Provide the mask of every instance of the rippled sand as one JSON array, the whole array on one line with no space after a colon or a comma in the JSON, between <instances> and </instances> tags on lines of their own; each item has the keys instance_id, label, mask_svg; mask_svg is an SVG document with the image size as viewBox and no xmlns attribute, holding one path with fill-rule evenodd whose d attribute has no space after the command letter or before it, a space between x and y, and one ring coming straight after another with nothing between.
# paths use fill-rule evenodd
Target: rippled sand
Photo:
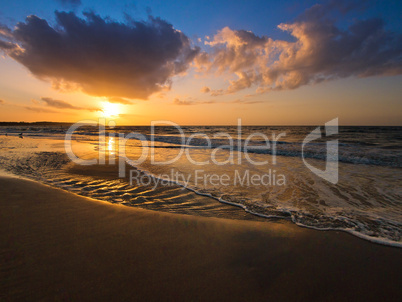
<instances>
[{"instance_id":1,"label":"rippled sand","mask_svg":"<svg viewBox=\"0 0 402 302\"><path fill-rule=\"evenodd\" d=\"M377 245L340 232L322 232L298 227L286 221L274 222L262 222L208 218L157 212L122 206L94 200L22 179L0 177L0 268L0 300L11 301L19 300L110 301L320 301L395 301L400 299L402 254L401 249Z\"/></svg>"}]
</instances>

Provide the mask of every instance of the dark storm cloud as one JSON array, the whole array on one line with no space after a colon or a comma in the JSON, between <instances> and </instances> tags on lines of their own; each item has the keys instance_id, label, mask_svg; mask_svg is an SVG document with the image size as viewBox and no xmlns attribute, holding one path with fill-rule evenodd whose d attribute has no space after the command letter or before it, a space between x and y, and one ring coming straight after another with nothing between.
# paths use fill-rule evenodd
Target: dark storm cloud
<instances>
[{"instance_id":1,"label":"dark storm cloud","mask_svg":"<svg viewBox=\"0 0 402 302\"><path fill-rule=\"evenodd\" d=\"M352 76L361 77L402 74L402 34L386 31L383 19L376 18L365 20L356 20L346 29L341 28L336 25L336 21L329 12L335 13L333 9L337 7L342 12L346 12L357 7L357 3L347 6L330 2L331 7L320 5L316 5L309 9L293 23L279 24L279 29L289 32L293 37L294 41L275 40L264 36L260 37L251 32L233 30L227 27L219 31L207 44L211 46L211 52L200 54L196 59L196 63L200 71L204 72L213 71L219 73L233 73L237 78L231 81L228 88L224 90L212 90L210 95L215 96L233 93L246 88L255 87L257 93L276 90L294 89L304 85Z\"/></svg>"},{"instance_id":2,"label":"dark storm cloud","mask_svg":"<svg viewBox=\"0 0 402 302\"><path fill-rule=\"evenodd\" d=\"M150 17L147 22L139 22L131 20L127 23L121 23L102 18L94 13L84 13L86 19L81 19L74 13L56 12L57 26L50 26L47 21L33 15L27 17L26 21L18 23L11 37L16 41L13 45L6 41L2 41L0 47L12 58L24 65L37 77L51 80L56 88L64 83L75 83L85 92L91 95L135 99L146 99L153 93L171 86L171 77L186 71L190 63L198 53L198 49L192 48L189 40L186 36L164 20Z\"/></svg>"}]
</instances>

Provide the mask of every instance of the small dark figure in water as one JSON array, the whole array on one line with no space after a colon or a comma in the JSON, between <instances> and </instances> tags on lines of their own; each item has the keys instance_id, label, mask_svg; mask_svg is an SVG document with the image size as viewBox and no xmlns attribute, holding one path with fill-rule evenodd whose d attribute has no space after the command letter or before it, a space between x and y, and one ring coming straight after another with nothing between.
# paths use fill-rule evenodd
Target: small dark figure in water
<instances>
[{"instance_id":1,"label":"small dark figure in water","mask_svg":"<svg viewBox=\"0 0 402 302\"><path fill-rule=\"evenodd\" d=\"M23 133L20 133L19 136L19 138L23 138Z\"/></svg>"}]
</instances>

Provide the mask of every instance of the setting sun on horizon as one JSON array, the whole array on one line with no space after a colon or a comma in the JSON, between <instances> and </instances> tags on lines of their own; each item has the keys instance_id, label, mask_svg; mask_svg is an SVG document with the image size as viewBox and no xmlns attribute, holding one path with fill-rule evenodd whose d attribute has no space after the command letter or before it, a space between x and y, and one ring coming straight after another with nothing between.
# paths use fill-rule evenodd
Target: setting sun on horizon
<instances>
[{"instance_id":1,"label":"setting sun on horizon","mask_svg":"<svg viewBox=\"0 0 402 302\"><path fill-rule=\"evenodd\" d=\"M101 117L112 118L116 118L122 113L119 104L115 104L107 102L103 102L102 107L101 113Z\"/></svg>"},{"instance_id":2,"label":"setting sun on horizon","mask_svg":"<svg viewBox=\"0 0 402 302\"><path fill-rule=\"evenodd\" d=\"M177 3L157 6L141 1L135 6L117 6L111 10L108 1L89 2L71 1L45 1L47 5L37 6L34 1L25 1L25 11L17 10L11 5L4 5L0 26L0 121L60 121L71 122L103 116L114 119L121 125L149 125L152 120L165 119L184 125L232 125L240 117L246 125L315 125L338 116L343 125L400 125L402 120L401 24L395 2L377 4L369 1L360 7L358 1L352 5L342 1L336 4L330 1L301 5L294 1L284 5L273 1L249 5L237 3L226 6L225 1L215 4L233 18L220 18L217 11L212 13L202 4L187 4L189 11L197 11L197 18L176 14L183 8ZM236 18L241 10L243 18Z\"/></svg>"}]
</instances>

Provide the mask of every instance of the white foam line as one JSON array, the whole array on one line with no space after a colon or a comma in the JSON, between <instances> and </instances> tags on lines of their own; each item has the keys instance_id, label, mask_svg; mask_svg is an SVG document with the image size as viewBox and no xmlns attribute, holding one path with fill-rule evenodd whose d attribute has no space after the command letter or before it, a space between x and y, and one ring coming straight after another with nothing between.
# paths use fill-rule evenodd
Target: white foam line
<instances>
[{"instance_id":1,"label":"white foam line","mask_svg":"<svg viewBox=\"0 0 402 302\"><path fill-rule=\"evenodd\" d=\"M334 228L320 228L312 226L304 225L299 222L295 221L291 213L287 211L282 212L289 214L291 218L275 215L268 215L254 212L248 209L245 205L232 202L225 200L221 197L216 197L208 193L204 193L200 192L195 189L186 186L180 183L175 181L170 180L167 182L175 184L194 193L198 195L212 198L222 203L242 208L244 211L253 215L269 219L276 218L290 220L298 226L316 230L321 231L341 231L346 232L353 235L357 237L374 243L393 247L402 248L402 242L393 241L385 238L372 237L350 229ZM14 177L31 181L33 181L50 186L48 182L44 182L37 179L33 179L20 175L14 174L4 170L0 169L0 176L2 175L8 177ZM152 173L144 169L141 169L137 167L133 167L141 172L157 179L166 181L166 179L159 178ZM68 189L66 190L72 193L76 195L76 193ZM58 188L62 187L56 185Z\"/></svg>"},{"instance_id":2,"label":"white foam line","mask_svg":"<svg viewBox=\"0 0 402 302\"><path fill-rule=\"evenodd\" d=\"M195 189L186 186L177 182L169 180L170 183L173 183L198 195L212 198L222 203L234 206L241 208L248 213L260 217L269 219L278 218L292 221L295 224L300 227L312 229L319 231L341 231L346 232L355 236L362 239L378 244L395 247L402 248L402 242L393 241L385 238L372 237L350 229L336 228L326 228L324 227L320 228L312 226L305 225L300 223L295 220L289 211L282 211L282 212L290 215L290 218L286 217L277 215L268 215L254 212L248 209L245 205L232 202L225 200L221 197L216 197L208 193L199 192ZM144 169L141 169L137 167L133 167L143 173L153 177L157 179L163 180L152 173Z\"/></svg>"}]
</instances>

